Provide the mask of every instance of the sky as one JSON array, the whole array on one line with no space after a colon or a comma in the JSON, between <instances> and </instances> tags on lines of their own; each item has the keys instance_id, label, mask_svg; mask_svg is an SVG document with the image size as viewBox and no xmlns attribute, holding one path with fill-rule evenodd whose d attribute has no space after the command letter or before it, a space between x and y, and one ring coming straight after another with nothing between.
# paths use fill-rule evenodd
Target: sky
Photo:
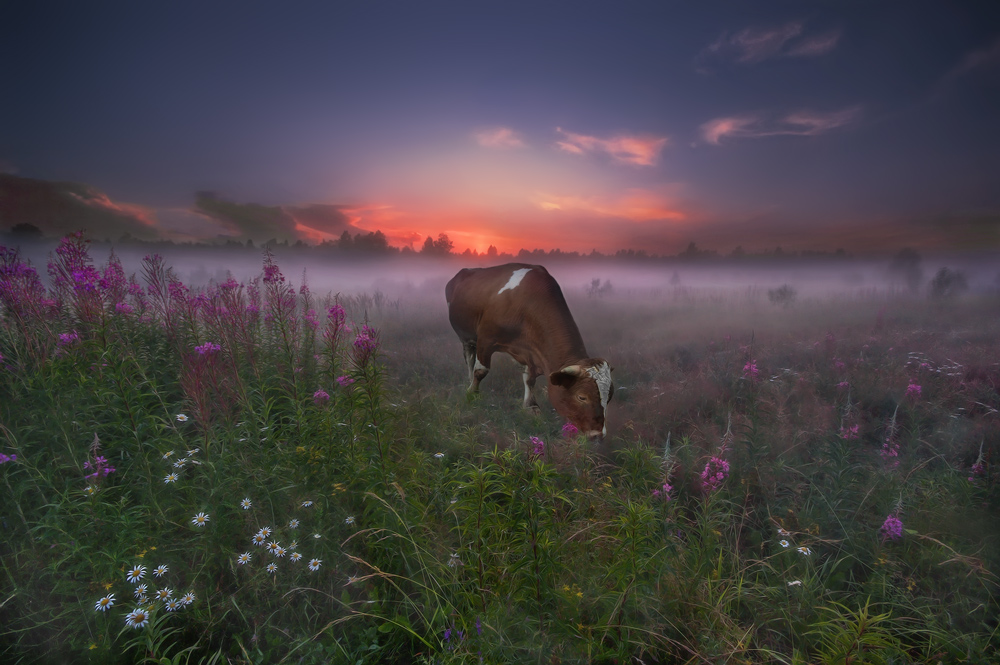
<instances>
[{"instance_id":1,"label":"sky","mask_svg":"<svg viewBox=\"0 0 1000 665\"><path fill-rule=\"evenodd\" d=\"M459 251L542 249L607 253L626 248L673 255L691 243L722 252L771 248L864 251L912 247L997 248L1000 242L1000 3L891 1L697 2L432 1L428 0L69 2L10 0L0 10L0 229L28 221L52 235L84 226L97 235L202 240L333 239L342 234L382 230L393 245L419 248L425 237L446 233Z\"/></svg>"}]
</instances>

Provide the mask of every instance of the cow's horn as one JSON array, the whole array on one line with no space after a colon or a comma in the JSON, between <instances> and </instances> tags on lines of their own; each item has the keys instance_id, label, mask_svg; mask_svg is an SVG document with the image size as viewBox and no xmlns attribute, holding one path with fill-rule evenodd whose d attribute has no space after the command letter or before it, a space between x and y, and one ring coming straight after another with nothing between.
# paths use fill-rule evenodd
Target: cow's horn
<instances>
[{"instance_id":1,"label":"cow's horn","mask_svg":"<svg viewBox=\"0 0 1000 665\"><path fill-rule=\"evenodd\" d=\"M561 369L560 372L568 375L575 376L580 376L583 372L583 368L579 365L571 365Z\"/></svg>"}]
</instances>

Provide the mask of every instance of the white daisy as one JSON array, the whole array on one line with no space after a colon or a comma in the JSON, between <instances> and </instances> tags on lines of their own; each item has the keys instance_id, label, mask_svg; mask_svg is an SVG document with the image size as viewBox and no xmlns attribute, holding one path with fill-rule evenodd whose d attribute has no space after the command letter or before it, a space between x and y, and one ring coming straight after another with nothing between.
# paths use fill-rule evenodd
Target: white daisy
<instances>
[{"instance_id":1,"label":"white daisy","mask_svg":"<svg viewBox=\"0 0 1000 665\"><path fill-rule=\"evenodd\" d=\"M305 508L311 507L313 505L313 501L309 500L307 500L302 502L301 506Z\"/></svg>"},{"instance_id":2,"label":"white daisy","mask_svg":"<svg viewBox=\"0 0 1000 665\"><path fill-rule=\"evenodd\" d=\"M262 533L258 533L253 536L252 541L255 546L260 546L264 544L266 539Z\"/></svg>"},{"instance_id":3,"label":"white daisy","mask_svg":"<svg viewBox=\"0 0 1000 665\"><path fill-rule=\"evenodd\" d=\"M250 552L246 552L238 556L237 561L238 565L244 565L250 562L252 558Z\"/></svg>"},{"instance_id":4,"label":"white daisy","mask_svg":"<svg viewBox=\"0 0 1000 665\"><path fill-rule=\"evenodd\" d=\"M176 610L183 606L179 600L171 598L166 601L164 607L169 612L177 611Z\"/></svg>"},{"instance_id":5,"label":"white daisy","mask_svg":"<svg viewBox=\"0 0 1000 665\"><path fill-rule=\"evenodd\" d=\"M784 540L779 541L779 544L784 548L788 548L790 544L789 541L782 539Z\"/></svg>"},{"instance_id":6,"label":"white daisy","mask_svg":"<svg viewBox=\"0 0 1000 665\"><path fill-rule=\"evenodd\" d=\"M176 420L179 422L185 422L189 420L188 416L182 413L176 415Z\"/></svg>"},{"instance_id":7,"label":"white daisy","mask_svg":"<svg viewBox=\"0 0 1000 665\"><path fill-rule=\"evenodd\" d=\"M128 581L134 583L138 582L140 580L144 577L146 570L145 566L137 565L132 568L126 575Z\"/></svg>"},{"instance_id":8,"label":"white daisy","mask_svg":"<svg viewBox=\"0 0 1000 665\"><path fill-rule=\"evenodd\" d=\"M297 519L291 519L288 525L289 530L290 529L295 529L299 527L300 521Z\"/></svg>"},{"instance_id":9,"label":"white daisy","mask_svg":"<svg viewBox=\"0 0 1000 665\"><path fill-rule=\"evenodd\" d=\"M157 599L163 601L169 599L172 595L172 590L169 588L165 588L157 590L156 595Z\"/></svg>"},{"instance_id":10,"label":"white daisy","mask_svg":"<svg viewBox=\"0 0 1000 665\"><path fill-rule=\"evenodd\" d=\"M164 483L167 484L173 483L177 481L178 477L176 473L173 472L164 477Z\"/></svg>"},{"instance_id":11,"label":"white daisy","mask_svg":"<svg viewBox=\"0 0 1000 665\"><path fill-rule=\"evenodd\" d=\"M434 454L434 457L438 459L441 459L445 457L445 455L443 452L439 452Z\"/></svg>"},{"instance_id":12,"label":"white daisy","mask_svg":"<svg viewBox=\"0 0 1000 665\"><path fill-rule=\"evenodd\" d=\"M175 451L171 450L164 454L163 454L162 458L163 460L167 460L173 455Z\"/></svg>"},{"instance_id":13,"label":"white daisy","mask_svg":"<svg viewBox=\"0 0 1000 665\"><path fill-rule=\"evenodd\" d=\"M95 605L95 611L105 611L110 608L114 606L114 594L110 594L100 599Z\"/></svg>"},{"instance_id":14,"label":"white daisy","mask_svg":"<svg viewBox=\"0 0 1000 665\"><path fill-rule=\"evenodd\" d=\"M189 592L182 596L179 600L180 603L185 606L190 605L195 599L195 595L193 592Z\"/></svg>"},{"instance_id":15,"label":"white daisy","mask_svg":"<svg viewBox=\"0 0 1000 665\"><path fill-rule=\"evenodd\" d=\"M127 626L138 629L146 626L149 621L149 614L145 609L137 608L128 614L125 619L125 622Z\"/></svg>"},{"instance_id":16,"label":"white daisy","mask_svg":"<svg viewBox=\"0 0 1000 665\"><path fill-rule=\"evenodd\" d=\"M200 512L192 518L191 523L196 526L201 527L205 526L210 519L210 517L205 512Z\"/></svg>"},{"instance_id":17,"label":"white daisy","mask_svg":"<svg viewBox=\"0 0 1000 665\"><path fill-rule=\"evenodd\" d=\"M280 549L280 545L277 541L273 541L269 543L268 542L267 547L268 551L272 554L274 554Z\"/></svg>"},{"instance_id":18,"label":"white daisy","mask_svg":"<svg viewBox=\"0 0 1000 665\"><path fill-rule=\"evenodd\" d=\"M147 591L147 584L141 584L136 587L134 591L134 595L136 598L140 598L146 595Z\"/></svg>"},{"instance_id":19,"label":"white daisy","mask_svg":"<svg viewBox=\"0 0 1000 665\"><path fill-rule=\"evenodd\" d=\"M321 560L314 558L309 561L308 566L311 571L315 571L319 569L322 562Z\"/></svg>"},{"instance_id":20,"label":"white daisy","mask_svg":"<svg viewBox=\"0 0 1000 665\"><path fill-rule=\"evenodd\" d=\"M797 551L804 555L808 556L812 553L810 549L811 548L805 547L799 547L798 546Z\"/></svg>"},{"instance_id":21,"label":"white daisy","mask_svg":"<svg viewBox=\"0 0 1000 665\"><path fill-rule=\"evenodd\" d=\"M302 559L302 555L298 552L293 552L290 557L291 562L297 562Z\"/></svg>"},{"instance_id":22,"label":"white daisy","mask_svg":"<svg viewBox=\"0 0 1000 665\"><path fill-rule=\"evenodd\" d=\"M348 516L345 520L345 524L349 525L354 525L355 523L355 517L353 516Z\"/></svg>"},{"instance_id":23,"label":"white daisy","mask_svg":"<svg viewBox=\"0 0 1000 665\"><path fill-rule=\"evenodd\" d=\"M247 510L251 508L252 504L251 500L248 498L244 498L240 503L241 508L245 510Z\"/></svg>"},{"instance_id":24,"label":"white daisy","mask_svg":"<svg viewBox=\"0 0 1000 665\"><path fill-rule=\"evenodd\" d=\"M154 569L153 574L158 578L162 577L168 571L168 567L165 565L161 565Z\"/></svg>"},{"instance_id":25,"label":"white daisy","mask_svg":"<svg viewBox=\"0 0 1000 665\"><path fill-rule=\"evenodd\" d=\"M268 564L266 568L267 572L274 574L277 570L277 566L276 564L272 562L272 563Z\"/></svg>"}]
</instances>

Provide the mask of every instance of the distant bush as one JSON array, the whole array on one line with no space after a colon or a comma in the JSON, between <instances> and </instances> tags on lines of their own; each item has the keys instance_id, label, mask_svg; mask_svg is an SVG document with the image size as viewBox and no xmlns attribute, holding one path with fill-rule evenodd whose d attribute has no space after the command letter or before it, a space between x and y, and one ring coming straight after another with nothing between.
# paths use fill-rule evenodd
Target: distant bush
<instances>
[{"instance_id":1,"label":"distant bush","mask_svg":"<svg viewBox=\"0 0 1000 665\"><path fill-rule=\"evenodd\" d=\"M613 288L609 280L605 280L602 285L600 278L593 278L590 285L587 288L587 293L588 297L602 297L610 294L613 292Z\"/></svg>"},{"instance_id":2,"label":"distant bush","mask_svg":"<svg viewBox=\"0 0 1000 665\"><path fill-rule=\"evenodd\" d=\"M789 285L785 284L776 289L768 289L768 297L771 303L775 304L779 304L785 307L790 306L795 300L797 296L797 291Z\"/></svg>"},{"instance_id":3,"label":"distant bush","mask_svg":"<svg viewBox=\"0 0 1000 665\"><path fill-rule=\"evenodd\" d=\"M930 283L930 294L932 298L950 298L958 296L968 290L968 282L963 272L956 270L951 270L946 267L942 267L937 273Z\"/></svg>"}]
</instances>

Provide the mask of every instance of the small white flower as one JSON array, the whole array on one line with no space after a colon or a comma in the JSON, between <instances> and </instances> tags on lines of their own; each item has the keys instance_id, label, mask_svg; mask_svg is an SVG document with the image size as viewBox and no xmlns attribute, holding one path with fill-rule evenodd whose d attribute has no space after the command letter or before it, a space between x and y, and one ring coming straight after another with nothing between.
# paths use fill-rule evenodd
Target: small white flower
<instances>
[{"instance_id":1,"label":"small white flower","mask_svg":"<svg viewBox=\"0 0 1000 665\"><path fill-rule=\"evenodd\" d=\"M449 558L448 563L448 567L457 567L462 565L462 561L457 553L452 553Z\"/></svg>"},{"instance_id":2,"label":"small white flower","mask_svg":"<svg viewBox=\"0 0 1000 665\"><path fill-rule=\"evenodd\" d=\"M352 585L359 581L359 579L358 578L353 576L349 576L347 580L347 585Z\"/></svg>"},{"instance_id":3,"label":"small white flower","mask_svg":"<svg viewBox=\"0 0 1000 665\"><path fill-rule=\"evenodd\" d=\"M315 539L319 539L322 537L321 534L317 533L314 533L312 537Z\"/></svg>"},{"instance_id":4,"label":"small white flower","mask_svg":"<svg viewBox=\"0 0 1000 665\"><path fill-rule=\"evenodd\" d=\"M182 603L179 600L171 598L165 602L165 607L166 611L171 612L175 611L181 607L182 607Z\"/></svg>"},{"instance_id":5,"label":"small white flower","mask_svg":"<svg viewBox=\"0 0 1000 665\"><path fill-rule=\"evenodd\" d=\"M782 539L784 540L779 541L779 544L784 548L788 548L790 544L789 541Z\"/></svg>"},{"instance_id":6,"label":"small white flower","mask_svg":"<svg viewBox=\"0 0 1000 665\"><path fill-rule=\"evenodd\" d=\"M297 562L302 559L302 555L298 552L293 552L290 557L291 562Z\"/></svg>"},{"instance_id":7,"label":"small white flower","mask_svg":"<svg viewBox=\"0 0 1000 665\"><path fill-rule=\"evenodd\" d=\"M277 565L273 562L268 564L266 568L267 572L274 574L277 570Z\"/></svg>"},{"instance_id":8,"label":"small white flower","mask_svg":"<svg viewBox=\"0 0 1000 665\"><path fill-rule=\"evenodd\" d=\"M270 553L274 554L280 549L280 545L277 541L273 541L267 544L267 548Z\"/></svg>"},{"instance_id":9,"label":"small white flower","mask_svg":"<svg viewBox=\"0 0 1000 665\"><path fill-rule=\"evenodd\" d=\"M164 454L163 454L162 458L163 460L167 460L173 455L175 451L171 450Z\"/></svg>"},{"instance_id":10,"label":"small white flower","mask_svg":"<svg viewBox=\"0 0 1000 665\"><path fill-rule=\"evenodd\" d=\"M265 538L270 536L273 530L269 527L265 526L259 530L259 533L265 537Z\"/></svg>"},{"instance_id":11,"label":"small white flower","mask_svg":"<svg viewBox=\"0 0 1000 665\"><path fill-rule=\"evenodd\" d=\"M244 565L250 562L252 558L250 552L246 552L238 556L237 561L238 565Z\"/></svg>"},{"instance_id":12,"label":"small white flower","mask_svg":"<svg viewBox=\"0 0 1000 665\"><path fill-rule=\"evenodd\" d=\"M292 541L292 542L288 547L289 550L296 550L298 545L297 540L296 541Z\"/></svg>"},{"instance_id":13,"label":"small white flower","mask_svg":"<svg viewBox=\"0 0 1000 665\"><path fill-rule=\"evenodd\" d=\"M140 580L144 577L146 571L145 567L141 565L137 565L132 568L126 575L128 581L134 583L138 582Z\"/></svg>"},{"instance_id":14,"label":"small white flower","mask_svg":"<svg viewBox=\"0 0 1000 665\"><path fill-rule=\"evenodd\" d=\"M278 547L274 554L276 557L280 558L284 557L287 552L287 550L286 549L282 547Z\"/></svg>"},{"instance_id":15,"label":"small white flower","mask_svg":"<svg viewBox=\"0 0 1000 665\"><path fill-rule=\"evenodd\" d=\"M354 525L355 523L355 517L353 516L349 516L345 519L345 523L350 526Z\"/></svg>"},{"instance_id":16,"label":"small white flower","mask_svg":"<svg viewBox=\"0 0 1000 665\"><path fill-rule=\"evenodd\" d=\"M210 519L209 515L203 512L200 512L192 518L191 523L196 526L201 527L205 526Z\"/></svg>"},{"instance_id":17,"label":"small white flower","mask_svg":"<svg viewBox=\"0 0 1000 665\"><path fill-rule=\"evenodd\" d=\"M141 584L136 587L134 591L134 595L137 599L145 596L147 591L147 584Z\"/></svg>"},{"instance_id":18,"label":"small white flower","mask_svg":"<svg viewBox=\"0 0 1000 665\"><path fill-rule=\"evenodd\" d=\"M801 586L802 582L799 580L788 581L788 585L789 587L796 586Z\"/></svg>"},{"instance_id":19,"label":"small white flower","mask_svg":"<svg viewBox=\"0 0 1000 665\"><path fill-rule=\"evenodd\" d=\"M165 565L160 565L153 571L153 575L159 578L163 576L168 571L168 567Z\"/></svg>"},{"instance_id":20,"label":"small white flower","mask_svg":"<svg viewBox=\"0 0 1000 665\"><path fill-rule=\"evenodd\" d=\"M307 508L313 506L313 501L309 500L306 500L301 503L301 507Z\"/></svg>"},{"instance_id":21,"label":"small white flower","mask_svg":"<svg viewBox=\"0 0 1000 665\"><path fill-rule=\"evenodd\" d=\"M156 596L158 600L164 601L168 599L172 596L172 590L168 588L158 589L156 593Z\"/></svg>"},{"instance_id":22,"label":"small white flower","mask_svg":"<svg viewBox=\"0 0 1000 665\"><path fill-rule=\"evenodd\" d=\"M186 454L190 457L200 452L200 448L194 448L196 449L188 450Z\"/></svg>"},{"instance_id":23,"label":"small white flower","mask_svg":"<svg viewBox=\"0 0 1000 665\"><path fill-rule=\"evenodd\" d=\"M309 561L308 566L311 571L315 571L319 569L322 561L314 558Z\"/></svg>"},{"instance_id":24,"label":"small white flower","mask_svg":"<svg viewBox=\"0 0 1000 665\"><path fill-rule=\"evenodd\" d=\"M114 594L110 594L100 599L95 605L95 611L101 611L103 612L110 608L114 606Z\"/></svg>"},{"instance_id":25,"label":"small white flower","mask_svg":"<svg viewBox=\"0 0 1000 665\"><path fill-rule=\"evenodd\" d=\"M149 621L149 616L147 611L140 608L138 608L127 614L125 620L127 626L138 629L146 626Z\"/></svg>"},{"instance_id":26,"label":"small white flower","mask_svg":"<svg viewBox=\"0 0 1000 665\"><path fill-rule=\"evenodd\" d=\"M799 547L798 546L797 551L804 555L808 556L812 553L810 549L811 548L806 547L802 546L804 547Z\"/></svg>"},{"instance_id":27,"label":"small white flower","mask_svg":"<svg viewBox=\"0 0 1000 665\"><path fill-rule=\"evenodd\" d=\"M289 530L290 529L297 529L300 523L298 519L291 519L288 525Z\"/></svg>"},{"instance_id":28,"label":"small white flower","mask_svg":"<svg viewBox=\"0 0 1000 665\"><path fill-rule=\"evenodd\" d=\"M173 472L164 477L164 483L167 484L175 483L178 479L178 475Z\"/></svg>"},{"instance_id":29,"label":"small white flower","mask_svg":"<svg viewBox=\"0 0 1000 665\"><path fill-rule=\"evenodd\" d=\"M193 592L189 592L182 596L179 600L180 603L185 606L190 605L195 599L195 595Z\"/></svg>"},{"instance_id":30,"label":"small white flower","mask_svg":"<svg viewBox=\"0 0 1000 665\"><path fill-rule=\"evenodd\" d=\"M185 422L189 420L188 416L182 413L176 415L176 420L179 422Z\"/></svg>"},{"instance_id":31,"label":"small white flower","mask_svg":"<svg viewBox=\"0 0 1000 665\"><path fill-rule=\"evenodd\" d=\"M445 457L445 454L442 452L438 452L434 454L434 457L438 459L441 459Z\"/></svg>"},{"instance_id":32,"label":"small white flower","mask_svg":"<svg viewBox=\"0 0 1000 665\"><path fill-rule=\"evenodd\" d=\"M247 510L251 508L252 504L251 500L248 498L244 498L240 503L241 508L245 510Z\"/></svg>"},{"instance_id":33,"label":"small white flower","mask_svg":"<svg viewBox=\"0 0 1000 665\"><path fill-rule=\"evenodd\" d=\"M258 533L253 536L252 541L255 546L262 546L265 542L266 538L262 533Z\"/></svg>"},{"instance_id":34,"label":"small white flower","mask_svg":"<svg viewBox=\"0 0 1000 665\"><path fill-rule=\"evenodd\" d=\"M85 489L84 491L88 496L92 496L97 492L97 488L96 487L92 485L88 485Z\"/></svg>"}]
</instances>

